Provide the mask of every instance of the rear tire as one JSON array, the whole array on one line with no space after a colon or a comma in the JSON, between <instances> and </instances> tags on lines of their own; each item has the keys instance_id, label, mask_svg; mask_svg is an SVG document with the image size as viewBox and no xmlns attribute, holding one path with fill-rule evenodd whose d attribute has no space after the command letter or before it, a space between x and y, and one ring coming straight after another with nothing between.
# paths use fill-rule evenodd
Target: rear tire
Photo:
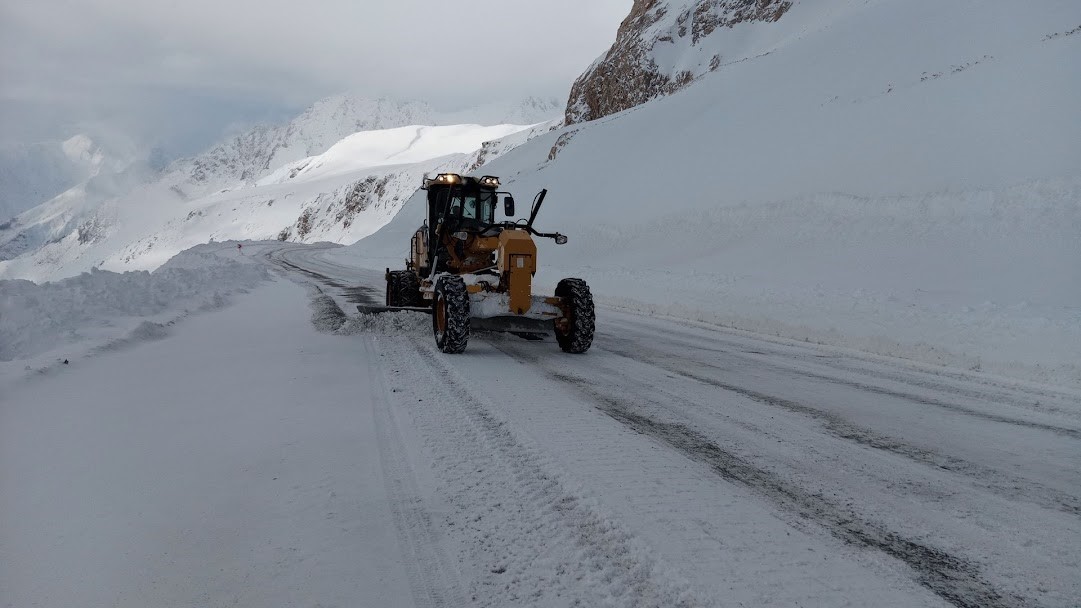
<instances>
[{"instance_id":1,"label":"rear tire","mask_svg":"<svg viewBox=\"0 0 1081 608\"><path fill-rule=\"evenodd\" d=\"M561 299L565 318L555 321L554 333L561 349L565 352L578 354L586 352L591 346L595 330L595 307L589 287L583 279L568 278L560 281L554 294Z\"/></svg>"},{"instance_id":2,"label":"rear tire","mask_svg":"<svg viewBox=\"0 0 1081 608\"><path fill-rule=\"evenodd\" d=\"M399 277L398 290L398 306L413 307L421 306L423 300L420 291L420 281L418 276L414 272L406 270L402 272Z\"/></svg>"},{"instance_id":3,"label":"rear tire","mask_svg":"<svg viewBox=\"0 0 1081 608\"><path fill-rule=\"evenodd\" d=\"M440 278L435 289L433 308L433 331L437 347L444 353L453 354L462 353L467 346L470 330L470 303L465 283L460 276L447 275Z\"/></svg>"},{"instance_id":4,"label":"rear tire","mask_svg":"<svg viewBox=\"0 0 1081 608\"><path fill-rule=\"evenodd\" d=\"M386 295L386 306L391 307L399 306L400 296L401 271L392 271L387 273L386 278L387 282Z\"/></svg>"}]
</instances>

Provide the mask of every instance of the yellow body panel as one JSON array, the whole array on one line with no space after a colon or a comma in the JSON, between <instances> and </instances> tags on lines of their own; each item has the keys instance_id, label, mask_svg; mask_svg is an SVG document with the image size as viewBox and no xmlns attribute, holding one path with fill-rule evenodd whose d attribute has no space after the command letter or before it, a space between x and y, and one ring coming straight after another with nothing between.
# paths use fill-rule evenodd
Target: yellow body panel
<instances>
[{"instance_id":1,"label":"yellow body panel","mask_svg":"<svg viewBox=\"0 0 1081 608\"><path fill-rule=\"evenodd\" d=\"M409 261L413 268L421 268L428 256L427 231L427 227L423 227L417 230L411 240L410 256Z\"/></svg>"},{"instance_id":2,"label":"yellow body panel","mask_svg":"<svg viewBox=\"0 0 1081 608\"><path fill-rule=\"evenodd\" d=\"M522 314L530 310L531 304L531 281L536 269L536 245L528 233L521 230L505 230L499 234L497 269L507 280L511 313Z\"/></svg>"}]
</instances>

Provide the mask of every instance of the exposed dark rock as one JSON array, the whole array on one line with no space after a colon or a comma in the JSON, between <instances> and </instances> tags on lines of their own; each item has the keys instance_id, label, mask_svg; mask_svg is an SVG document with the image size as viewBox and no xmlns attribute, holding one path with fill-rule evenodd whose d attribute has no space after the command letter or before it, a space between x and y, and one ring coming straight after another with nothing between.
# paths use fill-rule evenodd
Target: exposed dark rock
<instances>
[{"instance_id":1,"label":"exposed dark rock","mask_svg":"<svg viewBox=\"0 0 1081 608\"><path fill-rule=\"evenodd\" d=\"M776 22L791 8L794 0L699 0L672 20L671 27L653 27L668 16L669 6L662 0L635 0L630 13L618 29L616 40L608 52L583 73L572 87L567 105L566 125L593 120L635 107L658 97L671 94L693 82L697 75L687 70L670 73L657 65L652 52L657 43L679 44L675 37L683 39L689 36L691 46L695 45L718 29L748 22ZM709 71L716 71L722 63L719 54L709 63Z\"/></svg>"}]
</instances>

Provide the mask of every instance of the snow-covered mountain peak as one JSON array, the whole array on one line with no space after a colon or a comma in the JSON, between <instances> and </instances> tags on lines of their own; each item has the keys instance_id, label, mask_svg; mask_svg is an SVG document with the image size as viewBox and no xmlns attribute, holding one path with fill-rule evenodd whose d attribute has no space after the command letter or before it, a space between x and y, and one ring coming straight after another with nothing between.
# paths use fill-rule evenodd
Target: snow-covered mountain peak
<instances>
[{"instance_id":1,"label":"snow-covered mountain peak","mask_svg":"<svg viewBox=\"0 0 1081 608\"><path fill-rule=\"evenodd\" d=\"M274 126L260 126L222 142L205 153L188 161L186 171L195 182L199 183L237 180L251 182L291 162L322 153L345 136L362 131L382 130L414 124L432 124L433 110L425 102L367 98L348 95L336 95L318 101L288 123Z\"/></svg>"},{"instance_id":2,"label":"snow-covered mountain peak","mask_svg":"<svg viewBox=\"0 0 1081 608\"><path fill-rule=\"evenodd\" d=\"M319 100L287 124L275 126L262 126L228 139L200 156L180 164L180 168L196 183L218 185L238 181L251 183L287 165L325 152L344 137L360 132L385 130L414 125L444 126L453 125L501 125L506 124L529 125L548 121L559 116L563 111L557 100L531 97L517 103L495 103L453 112L436 112L427 102L381 98L375 99L349 94L339 94Z\"/></svg>"},{"instance_id":3,"label":"snow-covered mountain peak","mask_svg":"<svg viewBox=\"0 0 1081 608\"><path fill-rule=\"evenodd\" d=\"M498 140L523 130L521 125L497 125L488 127L477 125L460 125L438 126L410 125L403 127L371 131L362 131L346 137L332 146L324 153L285 165L258 182L259 185L290 182L297 183L355 171L359 167L373 168L420 163L456 154L469 154L480 149L485 142Z\"/></svg>"},{"instance_id":4,"label":"snow-covered mountain peak","mask_svg":"<svg viewBox=\"0 0 1081 608\"><path fill-rule=\"evenodd\" d=\"M286 126L287 132L305 144L310 154L317 154L325 151L346 135L363 131L374 131L418 124L433 124L434 112L428 103L420 101L401 101L384 98L373 99L342 94L325 98L316 102Z\"/></svg>"}]
</instances>

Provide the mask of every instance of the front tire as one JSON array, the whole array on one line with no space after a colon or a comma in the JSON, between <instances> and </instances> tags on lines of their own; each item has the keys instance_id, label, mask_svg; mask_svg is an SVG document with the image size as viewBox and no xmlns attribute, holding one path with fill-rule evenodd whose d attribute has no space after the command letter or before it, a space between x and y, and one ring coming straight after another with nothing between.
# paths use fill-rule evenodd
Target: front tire
<instances>
[{"instance_id":1,"label":"front tire","mask_svg":"<svg viewBox=\"0 0 1081 608\"><path fill-rule=\"evenodd\" d=\"M565 318L554 321L556 339L561 349L565 352L578 354L586 352L591 346L595 330L595 307L589 287L583 279L568 278L560 281L554 294L561 299Z\"/></svg>"},{"instance_id":2,"label":"front tire","mask_svg":"<svg viewBox=\"0 0 1081 608\"><path fill-rule=\"evenodd\" d=\"M440 278L435 288L433 316L433 331L437 347L444 353L453 354L462 353L467 346L470 330L470 303L465 283L460 276L448 275Z\"/></svg>"}]
</instances>

